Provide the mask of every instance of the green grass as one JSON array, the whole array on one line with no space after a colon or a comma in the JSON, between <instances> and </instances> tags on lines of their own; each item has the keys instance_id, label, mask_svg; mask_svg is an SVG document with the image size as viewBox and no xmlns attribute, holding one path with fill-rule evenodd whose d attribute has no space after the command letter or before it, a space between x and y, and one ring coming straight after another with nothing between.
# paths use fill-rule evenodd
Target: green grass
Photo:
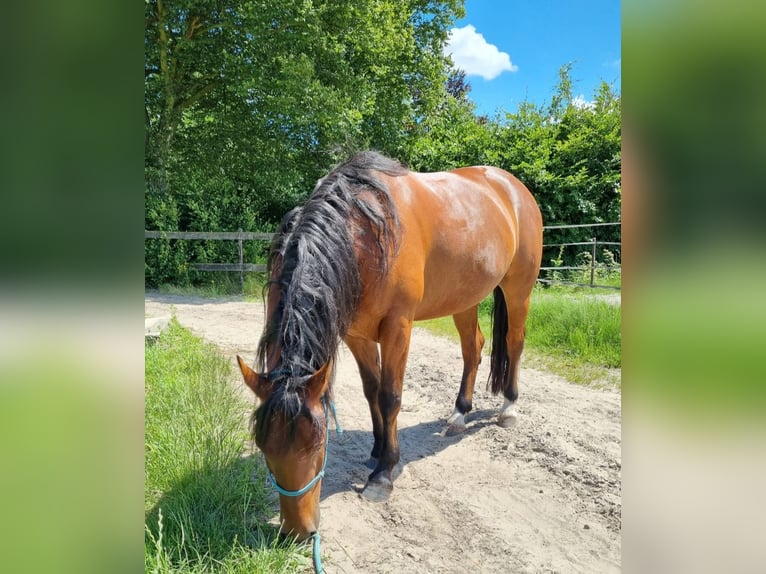
<instances>
[{"instance_id":1,"label":"green grass","mask_svg":"<svg viewBox=\"0 0 766 574\"><path fill-rule=\"evenodd\" d=\"M573 382L598 385L620 383L615 370L621 367L621 311L619 305L612 305L597 296L604 296L604 291L569 288L543 288L538 286L533 293L528 320L523 363L547 369ZM457 340L458 336L451 317L446 317L417 323L435 333ZM490 350L492 296L480 305L480 326L487 339L485 353Z\"/></svg>"},{"instance_id":2,"label":"green grass","mask_svg":"<svg viewBox=\"0 0 766 574\"><path fill-rule=\"evenodd\" d=\"M219 573L294 572L310 567L310 560L306 550L278 542L276 530L264 522L277 511L267 499L261 463L255 457L242 455L247 440L246 423L247 406L230 384L231 370L228 361L213 348L194 337L174 320L155 344L147 344L145 351L146 390L145 403L145 572L182 573L213 572Z\"/></svg>"},{"instance_id":3,"label":"green grass","mask_svg":"<svg viewBox=\"0 0 766 574\"><path fill-rule=\"evenodd\" d=\"M210 274L209 280L203 284L195 286L179 286L167 284L160 285L157 290L161 293L206 297L218 297L236 295L243 295L248 298L262 299L263 289L267 281L266 273L245 273L244 278L244 288L242 292L238 273L217 272Z\"/></svg>"},{"instance_id":4,"label":"green grass","mask_svg":"<svg viewBox=\"0 0 766 574\"><path fill-rule=\"evenodd\" d=\"M526 347L533 351L534 359L547 368L574 382L593 383L613 379L613 370L621 367L621 309L619 305L610 304L603 300L584 293L563 293L548 289L539 289L533 295L527 324Z\"/></svg>"}]
</instances>

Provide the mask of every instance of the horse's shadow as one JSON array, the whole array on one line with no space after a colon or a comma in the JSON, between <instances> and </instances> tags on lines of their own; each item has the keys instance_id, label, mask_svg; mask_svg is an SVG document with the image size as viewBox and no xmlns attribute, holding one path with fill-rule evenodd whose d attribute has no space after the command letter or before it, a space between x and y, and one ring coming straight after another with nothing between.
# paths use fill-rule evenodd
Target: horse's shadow
<instances>
[{"instance_id":1,"label":"horse's shadow","mask_svg":"<svg viewBox=\"0 0 766 574\"><path fill-rule=\"evenodd\" d=\"M373 442L371 430L356 430L345 430L340 437L331 430L327 466L322 487L322 500L335 494L348 491L361 492L367 477L372 471L374 462L369 457ZM445 436L446 422L442 419L422 422L399 429L400 460L393 472L394 481L399 476L406 465L418 460L432 456L489 426L494 425L497 414L496 410L484 409L475 411L466 417L468 422L466 431L454 436Z\"/></svg>"}]
</instances>

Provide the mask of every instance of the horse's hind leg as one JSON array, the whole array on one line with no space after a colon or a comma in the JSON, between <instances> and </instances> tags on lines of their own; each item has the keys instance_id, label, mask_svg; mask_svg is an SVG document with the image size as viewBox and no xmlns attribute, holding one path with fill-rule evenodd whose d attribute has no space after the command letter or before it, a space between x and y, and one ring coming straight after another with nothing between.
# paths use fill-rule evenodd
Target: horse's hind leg
<instances>
[{"instance_id":1,"label":"horse's hind leg","mask_svg":"<svg viewBox=\"0 0 766 574\"><path fill-rule=\"evenodd\" d=\"M354 337L348 337L344 340L352 353L357 363L362 381L364 393L369 405L372 420L374 443L371 453L371 460L367 462L370 467L374 468L382 452L384 437L383 419L378 400L381 373L380 358L377 342Z\"/></svg>"},{"instance_id":2,"label":"horse's hind leg","mask_svg":"<svg viewBox=\"0 0 766 574\"><path fill-rule=\"evenodd\" d=\"M484 339L478 324L478 305L463 312L454 315L453 319L461 340L461 348L464 366L460 389L455 404L455 410L447 421L448 425L446 432L447 437L458 434L465 430L465 415L472 410L472 398L477 371L482 357L481 353L484 345Z\"/></svg>"}]
</instances>

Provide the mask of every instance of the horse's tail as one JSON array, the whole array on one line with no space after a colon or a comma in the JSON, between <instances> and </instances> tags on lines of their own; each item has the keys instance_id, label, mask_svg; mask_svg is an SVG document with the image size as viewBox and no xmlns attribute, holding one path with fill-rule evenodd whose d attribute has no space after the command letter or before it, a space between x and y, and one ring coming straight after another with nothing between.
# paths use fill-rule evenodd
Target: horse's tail
<instances>
[{"instance_id":1,"label":"horse's tail","mask_svg":"<svg viewBox=\"0 0 766 574\"><path fill-rule=\"evenodd\" d=\"M510 382L510 365L507 340L508 328L508 310L502 289L498 286L494 291L494 299L492 325L491 367L488 385L493 394L498 394L506 389Z\"/></svg>"}]
</instances>

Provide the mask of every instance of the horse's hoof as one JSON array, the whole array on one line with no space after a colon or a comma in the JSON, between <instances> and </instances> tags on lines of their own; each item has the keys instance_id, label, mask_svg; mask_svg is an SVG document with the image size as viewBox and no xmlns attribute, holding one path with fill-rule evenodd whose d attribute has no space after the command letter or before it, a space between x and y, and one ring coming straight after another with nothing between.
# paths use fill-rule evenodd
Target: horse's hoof
<instances>
[{"instance_id":1,"label":"horse's hoof","mask_svg":"<svg viewBox=\"0 0 766 574\"><path fill-rule=\"evenodd\" d=\"M378 503L387 501L390 497L393 489L393 484L388 479L380 477L373 482L369 481L360 495L369 501Z\"/></svg>"},{"instance_id":2,"label":"horse's hoof","mask_svg":"<svg viewBox=\"0 0 766 574\"><path fill-rule=\"evenodd\" d=\"M466 424L450 424L445 432L445 436L450 437L458 435L462 433L466 430Z\"/></svg>"},{"instance_id":3,"label":"horse's hoof","mask_svg":"<svg viewBox=\"0 0 766 574\"><path fill-rule=\"evenodd\" d=\"M516 425L518 419L516 415L512 414L513 415L509 415L503 416L498 418L498 422L497 423L500 427L505 428L510 428Z\"/></svg>"},{"instance_id":4,"label":"horse's hoof","mask_svg":"<svg viewBox=\"0 0 766 574\"><path fill-rule=\"evenodd\" d=\"M378 461L377 458L371 456L366 462L365 465L370 469L374 470L377 466Z\"/></svg>"},{"instance_id":5,"label":"horse's hoof","mask_svg":"<svg viewBox=\"0 0 766 574\"><path fill-rule=\"evenodd\" d=\"M457 410L456 409L446 421L448 425L451 425L458 421L460 421L460 423L464 423L464 415Z\"/></svg>"}]
</instances>

